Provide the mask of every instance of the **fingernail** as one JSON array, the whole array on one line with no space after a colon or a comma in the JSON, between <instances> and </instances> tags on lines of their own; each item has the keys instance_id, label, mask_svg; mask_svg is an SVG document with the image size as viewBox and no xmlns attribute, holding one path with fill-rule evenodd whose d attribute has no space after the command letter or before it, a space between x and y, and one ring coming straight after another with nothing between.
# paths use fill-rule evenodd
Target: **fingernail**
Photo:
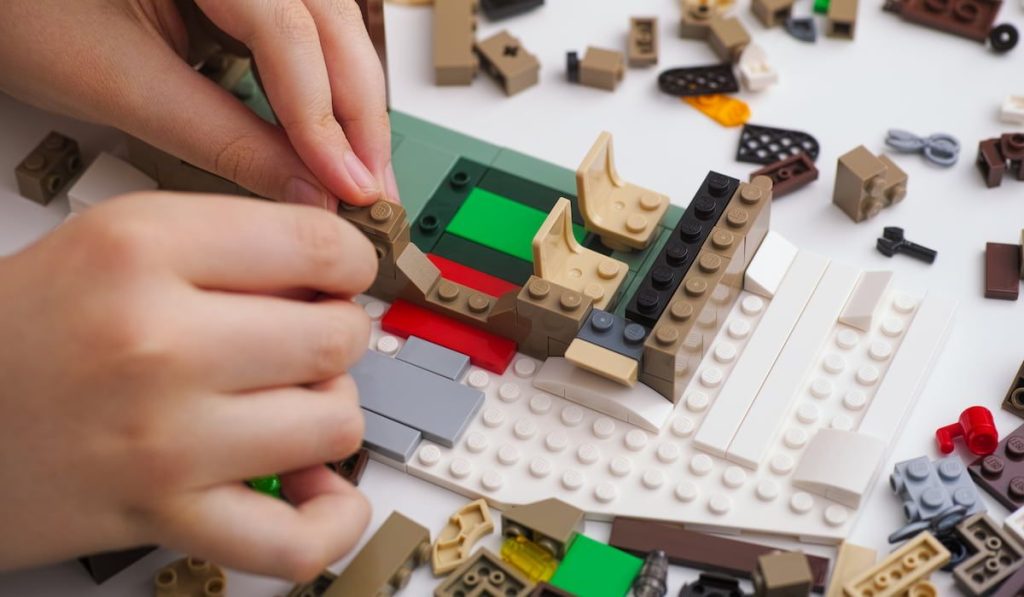
<instances>
[{"instance_id":1,"label":"fingernail","mask_svg":"<svg viewBox=\"0 0 1024 597\"><path fill-rule=\"evenodd\" d=\"M366 194L379 194L381 190L376 180L359 158L353 152L349 151L344 154L343 161L347 171L357 186Z\"/></svg>"},{"instance_id":2,"label":"fingernail","mask_svg":"<svg viewBox=\"0 0 1024 597\"><path fill-rule=\"evenodd\" d=\"M322 189L314 185L303 179L295 177L288 180L286 184L284 200L290 203L309 205L319 207L329 207L330 202L333 198Z\"/></svg>"},{"instance_id":3,"label":"fingernail","mask_svg":"<svg viewBox=\"0 0 1024 597\"><path fill-rule=\"evenodd\" d=\"M385 176L385 181L387 188L388 199L392 201L400 203L401 200L394 170L393 164L389 162L386 169Z\"/></svg>"}]
</instances>

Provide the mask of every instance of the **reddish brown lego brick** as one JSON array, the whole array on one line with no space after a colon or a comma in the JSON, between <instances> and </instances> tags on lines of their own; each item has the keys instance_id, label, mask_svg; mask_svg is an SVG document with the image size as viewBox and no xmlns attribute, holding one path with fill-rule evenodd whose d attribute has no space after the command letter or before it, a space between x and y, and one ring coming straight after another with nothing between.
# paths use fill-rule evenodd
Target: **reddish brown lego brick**
<instances>
[{"instance_id":1,"label":"reddish brown lego brick","mask_svg":"<svg viewBox=\"0 0 1024 597\"><path fill-rule=\"evenodd\" d=\"M1024 133L1008 133L1001 136L999 145L1002 156L1009 164L1009 171L1016 176L1018 180L1024 180Z\"/></svg>"},{"instance_id":2,"label":"reddish brown lego brick","mask_svg":"<svg viewBox=\"0 0 1024 597\"><path fill-rule=\"evenodd\" d=\"M988 139L980 142L976 164L984 179L988 188L999 187L1006 170L1006 162L1002 155L1000 147L1000 139Z\"/></svg>"},{"instance_id":3,"label":"reddish brown lego brick","mask_svg":"<svg viewBox=\"0 0 1024 597\"><path fill-rule=\"evenodd\" d=\"M795 191L818 179L819 173L812 159L803 152L793 156L766 166L750 174L750 181L759 176L766 176L772 179L773 185L772 190L773 198L777 198Z\"/></svg>"},{"instance_id":4,"label":"reddish brown lego brick","mask_svg":"<svg viewBox=\"0 0 1024 597\"><path fill-rule=\"evenodd\" d=\"M985 297L992 299L1014 300L1018 299L1021 282L1019 274L1021 266L1020 245L997 243L987 243L985 254Z\"/></svg>"},{"instance_id":5,"label":"reddish brown lego brick","mask_svg":"<svg viewBox=\"0 0 1024 597\"><path fill-rule=\"evenodd\" d=\"M1001 441L993 454L978 459L969 465L968 469L975 483L1011 511L1024 505L1024 424L1008 435Z\"/></svg>"},{"instance_id":6,"label":"reddish brown lego brick","mask_svg":"<svg viewBox=\"0 0 1024 597\"><path fill-rule=\"evenodd\" d=\"M369 452L364 448L362 448L346 459L329 463L326 465L344 479L357 487L367 464Z\"/></svg>"},{"instance_id":7,"label":"reddish brown lego brick","mask_svg":"<svg viewBox=\"0 0 1024 597\"><path fill-rule=\"evenodd\" d=\"M885 5L886 10L900 14L904 20L980 42L984 43L988 36L1002 4L1002 0L888 0Z\"/></svg>"},{"instance_id":8,"label":"reddish brown lego brick","mask_svg":"<svg viewBox=\"0 0 1024 597\"><path fill-rule=\"evenodd\" d=\"M608 545L642 556L654 550L660 549L665 551L670 563L727 574L749 579L757 566L759 557L778 551L774 548L698 532L685 529L681 524L632 518L616 517L613 521ZM820 592L824 590L828 575L829 559L807 554L807 560L812 572L814 590Z\"/></svg>"},{"instance_id":9,"label":"reddish brown lego brick","mask_svg":"<svg viewBox=\"0 0 1024 597\"><path fill-rule=\"evenodd\" d=\"M1014 377L1004 398L1002 405L1003 409L1016 415L1024 419L1024 361L1021 366Z\"/></svg>"}]
</instances>

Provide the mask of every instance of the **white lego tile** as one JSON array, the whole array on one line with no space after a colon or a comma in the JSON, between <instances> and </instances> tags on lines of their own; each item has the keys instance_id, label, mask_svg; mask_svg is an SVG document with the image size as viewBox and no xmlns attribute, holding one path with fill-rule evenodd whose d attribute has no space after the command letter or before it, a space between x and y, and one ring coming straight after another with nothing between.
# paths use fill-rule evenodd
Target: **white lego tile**
<instances>
[{"instance_id":1,"label":"white lego tile","mask_svg":"<svg viewBox=\"0 0 1024 597\"><path fill-rule=\"evenodd\" d=\"M1019 543L1024 545L1024 506L1013 512L1004 519L1004 530L1014 539Z\"/></svg>"},{"instance_id":2,"label":"white lego tile","mask_svg":"<svg viewBox=\"0 0 1024 597\"><path fill-rule=\"evenodd\" d=\"M742 53L739 59L737 66L742 84L747 91L757 92L762 91L773 85L777 84L779 76L777 70L769 63L765 50L755 43L750 43Z\"/></svg>"},{"instance_id":3,"label":"white lego tile","mask_svg":"<svg viewBox=\"0 0 1024 597\"><path fill-rule=\"evenodd\" d=\"M106 199L119 195L137 191L157 190L158 186L156 182L130 164L107 153L100 153L98 157L93 161L68 191L69 202L72 212L79 213Z\"/></svg>"},{"instance_id":4,"label":"white lego tile","mask_svg":"<svg viewBox=\"0 0 1024 597\"><path fill-rule=\"evenodd\" d=\"M1000 111L1000 119L1004 122L1012 124L1019 124L1024 125L1024 95L1009 95L1002 105Z\"/></svg>"},{"instance_id":5,"label":"white lego tile","mask_svg":"<svg viewBox=\"0 0 1024 597\"><path fill-rule=\"evenodd\" d=\"M797 247L776 232L770 230L763 240L755 256L746 270L744 277L744 290L771 300L789 269L791 264L797 253Z\"/></svg>"},{"instance_id":6,"label":"white lego tile","mask_svg":"<svg viewBox=\"0 0 1024 597\"><path fill-rule=\"evenodd\" d=\"M778 434L792 402L798 398L806 377L824 348L839 315L862 277L860 271L853 267L833 262L828 266L769 374L728 447L727 459L754 469L763 461Z\"/></svg>"},{"instance_id":7,"label":"white lego tile","mask_svg":"<svg viewBox=\"0 0 1024 597\"><path fill-rule=\"evenodd\" d=\"M882 298L887 292L894 273L890 271L871 271L863 273L856 289L845 306L839 318L840 322L866 332L870 329L876 313L882 304Z\"/></svg>"},{"instance_id":8,"label":"white lego tile","mask_svg":"<svg viewBox=\"0 0 1024 597\"><path fill-rule=\"evenodd\" d=\"M859 507L862 499L871 488L881 465L885 449L885 442L873 436L837 429L820 429L808 444L793 475L793 486L834 500L854 509Z\"/></svg>"},{"instance_id":9,"label":"white lego tile","mask_svg":"<svg viewBox=\"0 0 1024 597\"><path fill-rule=\"evenodd\" d=\"M928 295L919 305L911 327L907 330L901 346L893 360L888 373L878 389L857 429L862 433L874 435L888 442L897 435L923 389L933 367L941 352L949 333L956 308L956 301ZM898 310L901 304L897 301L895 306Z\"/></svg>"},{"instance_id":10,"label":"white lego tile","mask_svg":"<svg viewBox=\"0 0 1024 597\"><path fill-rule=\"evenodd\" d=\"M743 354L739 357L731 374L694 437L694 444L699 448L717 456L724 455L776 360L812 295L828 264L827 258L800 250L776 294L768 306L757 329L753 334Z\"/></svg>"},{"instance_id":11,"label":"white lego tile","mask_svg":"<svg viewBox=\"0 0 1024 597\"><path fill-rule=\"evenodd\" d=\"M548 358L533 378L533 386L626 422L630 422L648 431L657 432L666 424L673 411L673 403L642 383L630 388L576 367L564 358Z\"/></svg>"}]
</instances>

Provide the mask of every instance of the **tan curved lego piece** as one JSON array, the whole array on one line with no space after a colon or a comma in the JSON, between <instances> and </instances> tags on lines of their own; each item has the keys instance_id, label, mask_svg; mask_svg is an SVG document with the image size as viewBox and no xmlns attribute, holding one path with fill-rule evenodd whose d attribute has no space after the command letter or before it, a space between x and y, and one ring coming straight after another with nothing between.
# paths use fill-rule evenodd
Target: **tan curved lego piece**
<instances>
[{"instance_id":1,"label":"tan curved lego piece","mask_svg":"<svg viewBox=\"0 0 1024 597\"><path fill-rule=\"evenodd\" d=\"M454 513L439 534L432 548L431 561L434 574L438 576L451 572L469 560L475 545L481 538L493 532L494 526L492 516L485 500L479 499L467 504Z\"/></svg>"},{"instance_id":2,"label":"tan curved lego piece","mask_svg":"<svg viewBox=\"0 0 1024 597\"><path fill-rule=\"evenodd\" d=\"M643 249L651 242L669 205L669 197L623 181L615 169L611 133L602 132L583 160L576 172L578 203L587 229L599 235L606 246L618 250Z\"/></svg>"},{"instance_id":3,"label":"tan curved lego piece","mask_svg":"<svg viewBox=\"0 0 1024 597\"><path fill-rule=\"evenodd\" d=\"M535 236L532 243L534 266L534 274L538 277L578 292L593 299L595 308L603 309L615 298L628 271L626 264L581 246L573 234L569 199L560 198Z\"/></svg>"}]
</instances>

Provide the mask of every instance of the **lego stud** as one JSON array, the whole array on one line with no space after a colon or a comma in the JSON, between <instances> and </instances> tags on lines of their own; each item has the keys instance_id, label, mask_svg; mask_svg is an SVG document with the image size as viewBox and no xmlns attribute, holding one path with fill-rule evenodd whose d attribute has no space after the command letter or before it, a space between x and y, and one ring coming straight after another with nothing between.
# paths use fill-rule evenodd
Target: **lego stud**
<instances>
[{"instance_id":1,"label":"lego stud","mask_svg":"<svg viewBox=\"0 0 1024 597\"><path fill-rule=\"evenodd\" d=\"M542 279L533 279L528 283L527 291L531 299L540 300L547 296L550 291L550 284L546 281Z\"/></svg>"},{"instance_id":2,"label":"lego stud","mask_svg":"<svg viewBox=\"0 0 1024 597\"><path fill-rule=\"evenodd\" d=\"M679 300L681 301L675 301L670 308L670 315L673 319L681 322L685 322L690 319L695 315L693 306L690 302ZM674 343L678 337L676 333L676 339L670 340Z\"/></svg>"},{"instance_id":3,"label":"lego stud","mask_svg":"<svg viewBox=\"0 0 1024 597\"><path fill-rule=\"evenodd\" d=\"M394 210L390 202L383 200L379 200L371 207L370 214L371 221L372 220L379 223L387 222L394 214Z\"/></svg>"},{"instance_id":4,"label":"lego stud","mask_svg":"<svg viewBox=\"0 0 1024 597\"><path fill-rule=\"evenodd\" d=\"M995 450L999 441L998 434L991 413L987 408L980 406L972 406L962 412L957 423L940 428L936 432L936 437L941 453L950 454L954 448L954 439L961 436L965 439L968 449L974 454L981 456L992 454Z\"/></svg>"}]
</instances>

